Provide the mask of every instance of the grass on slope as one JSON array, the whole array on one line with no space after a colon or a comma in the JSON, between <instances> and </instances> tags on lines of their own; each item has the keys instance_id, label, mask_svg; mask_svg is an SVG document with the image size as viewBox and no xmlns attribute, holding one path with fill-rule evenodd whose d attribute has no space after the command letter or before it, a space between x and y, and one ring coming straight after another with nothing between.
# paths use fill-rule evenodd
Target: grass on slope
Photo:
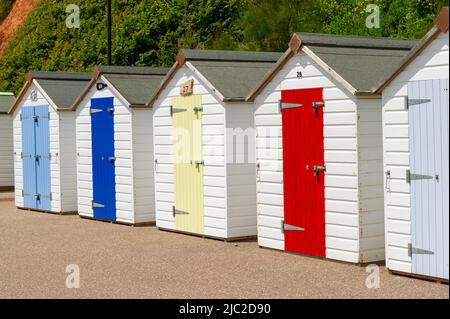
<instances>
[{"instance_id":1,"label":"grass on slope","mask_svg":"<svg viewBox=\"0 0 450 319\"><path fill-rule=\"evenodd\" d=\"M4 21L3 20L8 14L12 7L14 0L0 0L0 22Z\"/></svg>"}]
</instances>

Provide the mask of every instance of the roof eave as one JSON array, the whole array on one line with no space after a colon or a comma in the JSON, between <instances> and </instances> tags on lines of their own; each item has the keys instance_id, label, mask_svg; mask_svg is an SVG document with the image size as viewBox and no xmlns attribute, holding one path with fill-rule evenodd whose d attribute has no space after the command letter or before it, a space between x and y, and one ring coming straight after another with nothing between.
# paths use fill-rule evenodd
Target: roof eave
<instances>
[{"instance_id":1,"label":"roof eave","mask_svg":"<svg viewBox=\"0 0 450 319\"><path fill-rule=\"evenodd\" d=\"M411 50L400 62L396 68L384 79L376 86L372 90L372 92L377 93L381 93L410 63L427 47L429 43L437 37L440 31L435 25L419 43L416 47Z\"/></svg>"},{"instance_id":2,"label":"roof eave","mask_svg":"<svg viewBox=\"0 0 450 319\"><path fill-rule=\"evenodd\" d=\"M18 106L20 102L31 85L33 81L33 77L32 77L31 73L27 73L26 76L26 82L17 96L15 101L8 112L8 114L13 114Z\"/></svg>"},{"instance_id":3,"label":"roof eave","mask_svg":"<svg viewBox=\"0 0 450 319\"><path fill-rule=\"evenodd\" d=\"M247 101L245 97L231 97L229 98L223 98L223 102L230 103L235 103L250 102L248 101Z\"/></svg>"},{"instance_id":4,"label":"roof eave","mask_svg":"<svg viewBox=\"0 0 450 319\"><path fill-rule=\"evenodd\" d=\"M384 79L375 87L371 91L380 95L384 89L397 77L399 73L403 71L440 33L447 33L449 29L449 8L444 6L440 11L435 20L435 24L433 27L419 42L400 62L397 68L394 70Z\"/></svg>"},{"instance_id":5,"label":"roof eave","mask_svg":"<svg viewBox=\"0 0 450 319\"><path fill-rule=\"evenodd\" d=\"M306 46L302 46L302 51L307 55L328 74L332 78L340 84L351 93L351 94L356 95L358 91L355 87L344 78L330 66L325 62L310 49Z\"/></svg>"},{"instance_id":6,"label":"roof eave","mask_svg":"<svg viewBox=\"0 0 450 319\"><path fill-rule=\"evenodd\" d=\"M371 91L357 91L353 94L358 97L378 97L382 94Z\"/></svg>"},{"instance_id":7,"label":"roof eave","mask_svg":"<svg viewBox=\"0 0 450 319\"><path fill-rule=\"evenodd\" d=\"M179 68L181 68L185 63L185 57L184 52L180 51L177 56L176 62L174 64L170 69L166 76L163 79L159 86L152 95L146 104L146 107L153 108L153 105L156 101L161 93L172 79Z\"/></svg>"},{"instance_id":8,"label":"roof eave","mask_svg":"<svg viewBox=\"0 0 450 319\"><path fill-rule=\"evenodd\" d=\"M262 91L270 82L276 75L280 69L282 69L285 65L290 59L294 55L299 51L296 50L294 51L290 46L287 50L279 60L274 66L264 77L245 99L246 102L254 102L256 98ZM298 49L299 50L300 46L300 42Z\"/></svg>"},{"instance_id":9,"label":"roof eave","mask_svg":"<svg viewBox=\"0 0 450 319\"><path fill-rule=\"evenodd\" d=\"M75 111L78 107L79 105L84 99L92 87L97 81L101 76L101 74L100 70L98 66L95 66L92 75L92 77L89 83L72 105L69 110L71 111Z\"/></svg>"},{"instance_id":10,"label":"roof eave","mask_svg":"<svg viewBox=\"0 0 450 319\"><path fill-rule=\"evenodd\" d=\"M139 109L145 109L150 107L146 105L148 104L130 104L129 106L130 108Z\"/></svg>"},{"instance_id":11,"label":"roof eave","mask_svg":"<svg viewBox=\"0 0 450 319\"><path fill-rule=\"evenodd\" d=\"M317 63L324 68L325 71L333 78L344 86L351 93L355 95L358 93L358 90L349 83L323 61L310 49L303 45L302 40L295 32L290 41L288 50L284 54L276 64L273 68L255 88L249 95L246 99L246 101L251 101L252 103L261 92L270 82L274 78L281 68L283 68L290 58L302 51L306 54ZM363 94L362 90L360 93Z\"/></svg>"}]
</instances>

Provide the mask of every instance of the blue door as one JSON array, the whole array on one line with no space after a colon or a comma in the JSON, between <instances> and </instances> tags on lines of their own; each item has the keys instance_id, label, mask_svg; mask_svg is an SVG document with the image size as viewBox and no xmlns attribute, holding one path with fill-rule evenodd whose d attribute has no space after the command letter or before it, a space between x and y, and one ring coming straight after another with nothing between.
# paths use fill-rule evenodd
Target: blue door
<instances>
[{"instance_id":1,"label":"blue door","mask_svg":"<svg viewBox=\"0 0 450 319\"><path fill-rule=\"evenodd\" d=\"M51 157L50 153L49 132L49 117L48 106L38 106L34 107L24 107L21 112L22 130L22 148L23 170L23 186L24 208L47 211L51 210L50 162Z\"/></svg>"},{"instance_id":2,"label":"blue door","mask_svg":"<svg viewBox=\"0 0 450 319\"><path fill-rule=\"evenodd\" d=\"M91 99L91 110L92 152L93 178L93 200L92 205L94 214L94 218L105 220L116 221L116 205L115 182L115 160L114 137L114 113L113 98L100 98L98 99Z\"/></svg>"}]
</instances>

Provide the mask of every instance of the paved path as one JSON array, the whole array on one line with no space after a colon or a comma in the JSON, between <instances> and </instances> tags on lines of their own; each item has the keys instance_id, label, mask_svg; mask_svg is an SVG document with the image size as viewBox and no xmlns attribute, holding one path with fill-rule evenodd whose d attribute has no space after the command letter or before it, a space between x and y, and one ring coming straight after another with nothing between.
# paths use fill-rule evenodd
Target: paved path
<instances>
[{"instance_id":1,"label":"paved path","mask_svg":"<svg viewBox=\"0 0 450 319\"><path fill-rule=\"evenodd\" d=\"M0 202L0 298L83 298L229 298L450 298L448 285L391 275L383 266L380 270L381 289L367 289L365 284L367 275L363 267L294 255L260 248L253 242L234 244L159 231L153 227L137 228L81 219L76 216L63 216L15 210L13 202ZM65 285L66 277L65 267L70 264L77 264L81 269L81 289L67 289Z\"/></svg>"}]
</instances>

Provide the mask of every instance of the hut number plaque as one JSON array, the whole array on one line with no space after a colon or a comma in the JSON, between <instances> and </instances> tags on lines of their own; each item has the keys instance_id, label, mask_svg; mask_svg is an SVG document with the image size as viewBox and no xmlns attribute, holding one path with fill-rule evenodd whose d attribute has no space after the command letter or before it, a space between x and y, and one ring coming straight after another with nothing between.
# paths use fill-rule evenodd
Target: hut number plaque
<instances>
[{"instance_id":1,"label":"hut number plaque","mask_svg":"<svg viewBox=\"0 0 450 319\"><path fill-rule=\"evenodd\" d=\"M37 101L38 98L37 91L33 90L34 91L31 91L30 97L33 102Z\"/></svg>"},{"instance_id":2,"label":"hut number plaque","mask_svg":"<svg viewBox=\"0 0 450 319\"><path fill-rule=\"evenodd\" d=\"M180 95L183 96L188 96L193 94L194 82L194 80L192 79L188 81L182 84L181 83L180 90Z\"/></svg>"}]
</instances>

